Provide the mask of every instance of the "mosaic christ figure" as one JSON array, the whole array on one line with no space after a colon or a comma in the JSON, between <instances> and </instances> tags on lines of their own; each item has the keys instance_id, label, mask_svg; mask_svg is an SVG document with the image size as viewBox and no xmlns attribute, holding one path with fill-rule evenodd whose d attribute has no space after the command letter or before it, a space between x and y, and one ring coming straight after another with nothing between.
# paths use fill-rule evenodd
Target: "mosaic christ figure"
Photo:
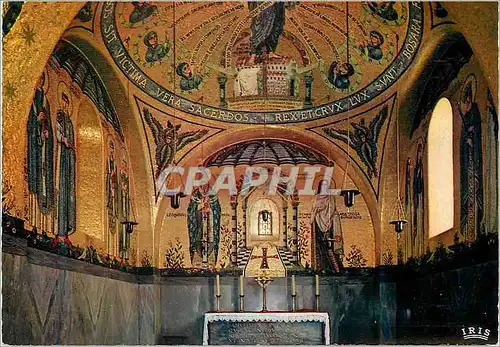
<instances>
[{"instance_id":1,"label":"mosaic christ figure","mask_svg":"<svg viewBox=\"0 0 500 347\"><path fill-rule=\"evenodd\" d=\"M266 7L259 12L252 20L250 30L251 28L251 56L249 61L249 65L253 65L257 56L262 55L265 51L269 58L282 58L276 52L280 36L281 36L284 30L285 18L285 9L294 7L297 2L275 2L270 6ZM250 11L255 10L258 6L263 4L263 2L253 1L248 1L248 7Z\"/></svg>"}]
</instances>

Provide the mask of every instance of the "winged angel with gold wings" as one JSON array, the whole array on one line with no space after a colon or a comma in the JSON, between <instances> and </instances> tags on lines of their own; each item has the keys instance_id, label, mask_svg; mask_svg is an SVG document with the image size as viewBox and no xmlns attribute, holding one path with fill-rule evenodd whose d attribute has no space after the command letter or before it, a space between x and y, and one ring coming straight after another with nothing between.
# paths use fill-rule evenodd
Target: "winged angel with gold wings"
<instances>
[{"instance_id":1,"label":"winged angel with gold wings","mask_svg":"<svg viewBox=\"0 0 500 347\"><path fill-rule=\"evenodd\" d=\"M158 177L161 172L167 167L174 162L174 160L176 153L190 143L198 140L208 133L207 129L183 132L180 132L181 124L174 125L168 120L166 124L166 128L155 118L152 115L146 107L143 108L144 118L152 133L156 147L155 159L157 168L156 167L155 177Z\"/></svg>"},{"instance_id":2,"label":"winged angel with gold wings","mask_svg":"<svg viewBox=\"0 0 500 347\"><path fill-rule=\"evenodd\" d=\"M322 128L326 135L349 144L352 149L354 149L362 161L366 166L368 170L368 175L370 179L378 176L377 163L377 142L383 125L388 115L388 109L387 105L382 108L378 115L371 120L368 128L365 123L365 118L361 119L359 123L351 123L351 125L354 129L354 131L340 130L329 128Z\"/></svg>"}]
</instances>

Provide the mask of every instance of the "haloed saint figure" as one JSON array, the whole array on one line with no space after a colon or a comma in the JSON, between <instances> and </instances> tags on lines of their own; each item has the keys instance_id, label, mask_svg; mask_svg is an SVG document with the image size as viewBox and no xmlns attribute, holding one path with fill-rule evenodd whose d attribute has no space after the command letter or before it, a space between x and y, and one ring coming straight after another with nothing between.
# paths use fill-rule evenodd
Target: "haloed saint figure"
<instances>
[{"instance_id":1,"label":"haloed saint figure","mask_svg":"<svg viewBox=\"0 0 500 347\"><path fill-rule=\"evenodd\" d=\"M60 98L60 108L57 112L57 135L59 159L59 181L58 204L58 235L65 238L75 232L76 220L76 202L75 189L76 167L76 154L74 130L73 124L70 113L70 100L68 95L63 92Z\"/></svg>"},{"instance_id":2,"label":"haloed saint figure","mask_svg":"<svg viewBox=\"0 0 500 347\"><path fill-rule=\"evenodd\" d=\"M412 247L414 256L419 256L424 254L424 215L425 211L424 202L424 180L423 157L423 143L418 143L415 165L413 172L413 232Z\"/></svg>"},{"instance_id":3,"label":"haloed saint figure","mask_svg":"<svg viewBox=\"0 0 500 347\"><path fill-rule=\"evenodd\" d=\"M28 131L28 188L30 195L30 205L33 206L37 205L40 212L45 215L49 214L52 208L53 202L54 178L54 146L53 129L50 114L50 105L45 96L44 86L45 84L45 73L43 73L38 82L29 115L27 133ZM33 213L30 218L33 225L36 219Z\"/></svg>"},{"instance_id":4,"label":"haloed saint figure","mask_svg":"<svg viewBox=\"0 0 500 347\"><path fill-rule=\"evenodd\" d=\"M110 138L108 141L108 156L106 178L106 195L107 199L108 221L108 228L113 235L116 231L116 223L118 215L117 210L118 212L118 178L117 167L115 157L115 145L113 139Z\"/></svg>"},{"instance_id":5,"label":"haloed saint figure","mask_svg":"<svg viewBox=\"0 0 500 347\"><path fill-rule=\"evenodd\" d=\"M270 6L263 2L257 1L248 1L248 7L251 12L254 11L259 11L252 19L250 28L251 30L251 47L249 65L253 65L257 56L260 56L265 53L267 54L269 59L278 58L282 57L276 53L276 51L280 37L284 31L285 17L285 10L293 8L298 2L273 2ZM262 10L258 10L258 7L262 7Z\"/></svg>"},{"instance_id":6,"label":"haloed saint figure","mask_svg":"<svg viewBox=\"0 0 500 347\"><path fill-rule=\"evenodd\" d=\"M344 268L342 262L344 253L343 246L343 240L340 217L336 207L335 196L324 194L329 187L329 182L324 180L319 183L318 191L314 198L314 203L311 215L311 222L315 235L316 251L315 260L317 270L323 270L338 273Z\"/></svg>"},{"instance_id":7,"label":"haloed saint figure","mask_svg":"<svg viewBox=\"0 0 500 347\"><path fill-rule=\"evenodd\" d=\"M119 178L119 199L120 203L119 210L120 217L122 221L130 221L130 189L128 171L128 165L125 150L122 150L122 157L120 173ZM125 227L122 225L121 231L119 237L119 245L120 255L125 258L128 258L128 250L130 247L130 234L126 232Z\"/></svg>"},{"instance_id":8,"label":"haloed saint figure","mask_svg":"<svg viewBox=\"0 0 500 347\"><path fill-rule=\"evenodd\" d=\"M216 264L218 257L221 211L221 207L217 195L212 193L209 186L205 185L195 190L192 195L187 212L187 217L190 246L190 253L191 263L195 266L201 259L201 264Z\"/></svg>"},{"instance_id":9,"label":"haloed saint figure","mask_svg":"<svg viewBox=\"0 0 500 347\"><path fill-rule=\"evenodd\" d=\"M481 132L481 116L477 105L474 101L473 83L470 80L465 86L462 92L459 108L462 121L461 141L460 150L460 177L461 211L461 233L467 243L475 240L477 236L484 233L484 227L483 214L484 210L483 199L482 147Z\"/></svg>"}]
</instances>

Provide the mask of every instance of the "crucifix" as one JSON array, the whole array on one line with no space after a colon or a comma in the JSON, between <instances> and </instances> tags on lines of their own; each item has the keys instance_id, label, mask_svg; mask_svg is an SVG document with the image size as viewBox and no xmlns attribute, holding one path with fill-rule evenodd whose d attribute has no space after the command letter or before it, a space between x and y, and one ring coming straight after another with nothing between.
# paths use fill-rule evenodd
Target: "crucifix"
<instances>
[{"instance_id":1,"label":"crucifix","mask_svg":"<svg viewBox=\"0 0 500 347\"><path fill-rule=\"evenodd\" d=\"M255 279L261 287L262 289L263 294L262 305L263 305L262 310L263 312L267 311L267 304L266 295L267 297L266 290L267 286L274 280L266 274L268 273L264 270L265 271L262 271L260 275Z\"/></svg>"}]
</instances>

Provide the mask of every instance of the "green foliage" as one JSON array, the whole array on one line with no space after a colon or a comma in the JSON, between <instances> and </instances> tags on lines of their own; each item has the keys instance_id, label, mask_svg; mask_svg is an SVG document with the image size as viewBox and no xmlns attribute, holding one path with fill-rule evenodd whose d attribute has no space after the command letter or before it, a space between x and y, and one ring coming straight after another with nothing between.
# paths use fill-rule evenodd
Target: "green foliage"
<instances>
[{"instance_id":1,"label":"green foliage","mask_svg":"<svg viewBox=\"0 0 500 347\"><path fill-rule=\"evenodd\" d=\"M3 213L10 214L11 211L13 207L13 203L12 199L9 199L9 195L8 195L12 188L12 186L8 183L4 182L2 186L2 203Z\"/></svg>"},{"instance_id":2,"label":"green foliage","mask_svg":"<svg viewBox=\"0 0 500 347\"><path fill-rule=\"evenodd\" d=\"M299 259L307 259L305 258L309 256L309 241L311 237L311 231L308 225L305 221L300 221L300 224L298 232L298 247Z\"/></svg>"},{"instance_id":3,"label":"green foliage","mask_svg":"<svg viewBox=\"0 0 500 347\"><path fill-rule=\"evenodd\" d=\"M232 231L227 225L222 225L220 229L221 240L220 243L219 248L219 252L220 264L221 268L225 268L229 266L230 264L231 247Z\"/></svg>"},{"instance_id":4,"label":"green foliage","mask_svg":"<svg viewBox=\"0 0 500 347\"><path fill-rule=\"evenodd\" d=\"M178 237L175 240L175 245L169 240L169 246L165 254L165 264L166 268L173 269L178 269L184 267L184 253L182 249L182 244Z\"/></svg>"},{"instance_id":5,"label":"green foliage","mask_svg":"<svg viewBox=\"0 0 500 347\"><path fill-rule=\"evenodd\" d=\"M394 259L392 251L388 249L382 255L382 264L385 265L394 265Z\"/></svg>"},{"instance_id":6,"label":"green foliage","mask_svg":"<svg viewBox=\"0 0 500 347\"><path fill-rule=\"evenodd\" d=\"M152 264L152 257L149 255L148 254L146 250L144 250L142 254L141 262L141 266L144 267L153 267Z\"/></svg>"},{"instance_id":7,"label":"green foliage","mask_svg":"<svg viewBox=\"0 0 500 347\"><path fill-rule=\"evenodd\" d=\"M400 247L398 247L397 256L397 263L399 264L403 264L404 262L403 249Z\"/></svg>"},{"instance_id":8,"label":"green foliage","mask_svg":"<svg viewBox=\"0 0 500 347\"><path fill-rule=\"evenodd\" d=\"M311 229L305 221L301 221L298 228L297 243L297 248L299 259L304 260L309 256L310 252L310 244L309 244L311 237ZM290 250L293 244L293 227L290 222L287 226L287 245Z\"/></svg>"},{"instance_id":9,"label":"green foliage","mask_svg":"<svg viewBox=\"0 0 500 347\"><path fill-rule=\"evenodd\" d=\"M442 243L442 241L438 241L438 247L432 252L428 260L426 261L429 263L437 263L444 260L451 260L453 252L453 251Z\"/></svg>"},{"instance_id":10,"label":"green foliage","mask_svg":"<svg viewBox=\"0 0 500 347\"><path fill-rule=\"evenodd\" d=\"M351 249L348 255L347 256L346 260L350 268L351 267L365 267L366 265L366 260L363 256L362 251L358 249L356 245L351 245Z\"/></svg>"}]
</instances>

